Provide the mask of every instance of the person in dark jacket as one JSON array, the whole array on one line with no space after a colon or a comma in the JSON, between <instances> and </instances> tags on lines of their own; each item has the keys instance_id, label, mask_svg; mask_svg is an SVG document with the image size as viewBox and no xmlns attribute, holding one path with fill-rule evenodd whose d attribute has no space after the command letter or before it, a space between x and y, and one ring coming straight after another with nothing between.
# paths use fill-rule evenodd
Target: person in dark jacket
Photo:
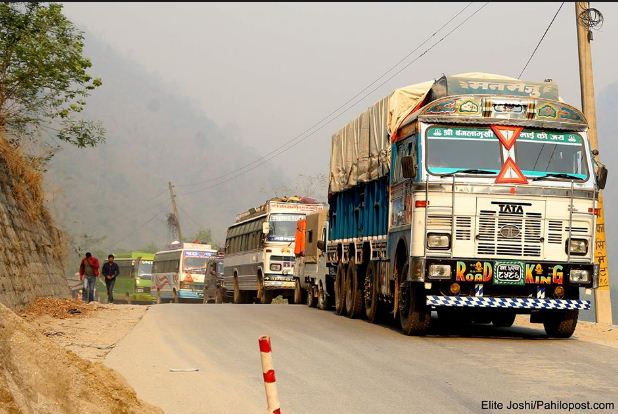
<instances>
[{"instance_id":1,"label":"person in dark jacket","mask_svg":"<svg viewBox=\"0 0 618 414\"><path fill-rule=\"evenodd\" d=\"M108 298L108 303L113 303L113 291L116 278L120 273L118 265L114 261L114 257L111 253L108 257L108 261L104 264L102 269L102 273L105 278L106 285Z\"/></svg>"}]
</instances>

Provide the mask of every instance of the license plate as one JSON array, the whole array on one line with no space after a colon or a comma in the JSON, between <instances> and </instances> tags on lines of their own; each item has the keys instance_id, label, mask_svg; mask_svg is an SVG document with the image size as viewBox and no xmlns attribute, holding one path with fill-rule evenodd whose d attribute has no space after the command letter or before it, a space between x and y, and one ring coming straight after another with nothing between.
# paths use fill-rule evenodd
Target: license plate
<instances>
[{"instance_id":1,"label":"license plate","mask_svg":"<svg viewBox=\"0 0 618 414\"><path fill-rule=\"evenodd\" d=\"M523 264L519 262L496 262L495 267L495 276L494 274L493 284L498 285L524 285L525 281L524 279Z\"/></svg>"},{"instance_id":2,"label":"license plate","mask_svg":"<svg viewBox=\"0 0 618 414\"><path fill-rule=\"evenodd\" d=\"M143 293L144 291L144 289L142 288L137 288L136 291L138 293Z\"/></svg>"}]
</instances>

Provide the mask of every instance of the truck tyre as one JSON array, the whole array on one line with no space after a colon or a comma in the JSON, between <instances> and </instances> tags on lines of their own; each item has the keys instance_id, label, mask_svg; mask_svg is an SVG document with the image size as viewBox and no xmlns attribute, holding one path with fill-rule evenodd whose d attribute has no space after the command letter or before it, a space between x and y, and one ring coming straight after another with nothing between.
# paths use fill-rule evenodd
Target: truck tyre
<instances>
[{"instance_id":1,"label":"truck tyre","mask_svg":"<svg viewBox=\"0 0 618 414\"><path fill-rule=\"evenodd\" d=\"M299 279L295 279L295 287L293 297L293 303L296 304L300 304L304 302L304 298L303 293L304 295L304 291L301 287Z\"/></svg>"},{"instance_id":2,"label":"truck tyre","mask_svg":"<svg viewBox=\"0 0 618 414\"><path fill-rule=\"evenodd\" d=\"M258 295L258 299L261 304L271 304L273 295L272 296L272 291L267 290L264 285L263 279L261 277L258 282L260 284L259 286Z\"/></svg>"},{"instance_id":3,"label":"truck tyre","mask_svg":"<svg viewBox=\"0 0 618 414\"><path fill-rule=\"evenodd\" d=\"M215 304L222 304L223 302L223 293L221 288L217 288L215 296Z\"/></svg>"},{"instance_id":4,"label":"truck tyre","mask_svg":"<svg viewBox=\"0 0 618 414\"><path fill-rule=\"evenodd\" d=\"M514 312L501 312L491 316L491 320L492 324L497 327L511 327L515 321L516 315Z\"/></svg>"},{"instance_id":5,"label":"truck tyre","mask_svg":"<svg viewBox=\"0 0 618 414\"><path fill-rule=\"evenodd\" d=\"M310 285L307 290L306 293L306 302L307 306L311 308L316 307L317 303L317 287L312 285Z\"/></svg>"},{"instance_id":6,"label":"truck tyre","mask_svg":"<svg viewBox=\"0 0 618 414\"><path fill-rule=\"evenodd\" d=\"M327 300L325 289L324 289L321 284L318 288L317 307L321 310L328 310L330 306L329 307L328 298Z\"/></svg>"},{"instance_id":7,"label":"truck tyre","mask_svg":"<svg viewBox=\"0 0 618 414\"><path fill-rule=\"evenodd\" d=\"M339 262L337 269L336 277L335 282L335 308L336 314L341 315L345 312L345 290L344 290L346 270L345 265Z\"/></svg>"},{"instance_id":8,"label":"truck tyre","mask_svg":"<svg viewBox=\"0 0 618 414\"><path fill-rule=\"evenodd\" d=\"M562 338L567 338L571 337L575 330L578 319L578 310L567 310L569 311L553 312L549 312L545 315L544 326L546 333L549 337Z\"/></svg>"},{"instance_id":9,"label":"truck tyre","mask_svg":"<svg viewBox=\"0 0 618 414\"><path fill-rule=\"evenodd\" d=\"M364 296L365 314L369 322L377 323L379 320L380 307L378 293L378 280L375 262L369 262L365 274L365 285Z\"/></svg>"},{"instance_id":10,"label":"truck tyre","mask_svg":"<svg viewBox=\"0 0 618 414\"><path fill-rule=\"evenodd\" d=\"M234 277L234 289L233 300L234 304L241 304L244 302L243 299L243 295L239 288L238 280L237 277Z\"/></svg>"},{"instance_id":11,"label":"truck tyre","mask_svg":"<svg viewBox=\"0 0 618 414\"><path fill-rule=\"evenodd\" d=\"M424 286L421 284L416 284L409 282L403 282L400 286L399 310L401 329L405 335L413 335L418 336L426 334L431 321L431 310L426 306ZM408 263L405 263L403 270L402 274L407 274Z\"/></svg>"},{"instance_id":12,"label":"truck tyre","mask_svg":"<svg viewBox=\"0 0 618 414\"><path fill-rule=\"evenodd\" d=\"M345 307L347 316L351 318L357 318L361 316L363 305L363 291L360 285L358 276L359 266L354 262L350 262L346 273L345 284Z\"/></svg>"}]
</instances>

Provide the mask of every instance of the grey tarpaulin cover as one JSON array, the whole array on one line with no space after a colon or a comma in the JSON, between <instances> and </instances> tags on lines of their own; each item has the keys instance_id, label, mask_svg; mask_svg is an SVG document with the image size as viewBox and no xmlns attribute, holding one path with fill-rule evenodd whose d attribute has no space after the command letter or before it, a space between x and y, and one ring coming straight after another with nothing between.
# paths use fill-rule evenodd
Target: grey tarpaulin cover
<instances>
[{"instance_id":1,"label":"grey tarpaulin cover","mask_svg":"<svg viewBox=\"0 0 618 414\"><path fill-rule=\"evenodd\" d=\"M373 105L338 131L332 136L329 185L329 193L340 192L355 186L359 183L372 181L388 174L390 170L391 135L418 104L422 102L435 81L426 81L397 89L390 94ZM453 76L475 79L515 79L507 76L493 74L473 72L460 74Z\"/></svg>"}]
</instances>

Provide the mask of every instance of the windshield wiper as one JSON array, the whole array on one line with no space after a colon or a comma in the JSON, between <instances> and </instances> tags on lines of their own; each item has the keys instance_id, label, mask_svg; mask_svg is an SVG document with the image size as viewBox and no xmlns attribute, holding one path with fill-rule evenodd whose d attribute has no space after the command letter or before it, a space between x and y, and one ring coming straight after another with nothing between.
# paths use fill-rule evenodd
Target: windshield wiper
<instances>
[{"instance_id":1,"label":"windshield wiper","mask_svg":"<svg viewBox=\"0 0 618 414\"><path fill-rule=\"evenodd\" d=\"M558 178L571 179L575 179L582 180L581 177L577 176L573 174L563 173L547 173L547 174L537 177L533 178L532 181L536 181L548 178Z\"/></svg>"},{"instance_id":2,"label":"windshield wiper","mask_svg":"<svg viewBox=\"0 0 618 414\"><path fill-rule=\"evenodd\" d=\"M461 173L472 174L489 174L493 175L497 174L493 171L491 171L480 169L461 169L451 172L452 173L441 174L440 177L446 177Z\"/></svg>"}]
</instances>

